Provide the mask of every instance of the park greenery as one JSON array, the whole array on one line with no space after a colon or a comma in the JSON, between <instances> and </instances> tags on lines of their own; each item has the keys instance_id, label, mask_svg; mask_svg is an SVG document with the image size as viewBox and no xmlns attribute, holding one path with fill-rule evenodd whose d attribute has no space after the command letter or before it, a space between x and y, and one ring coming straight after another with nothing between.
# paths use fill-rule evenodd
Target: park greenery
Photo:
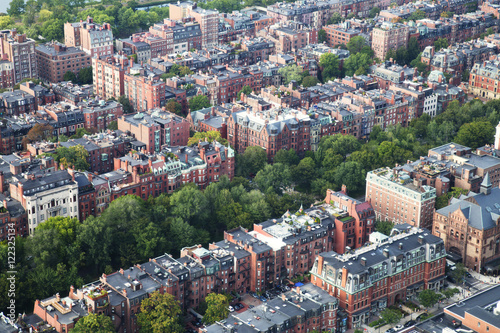
<instances>
[{"instance_id":1,"label":"park greenery","mask_svg":"<svg viewBox=\"0 0 500 333\"><path fill-rule=\"evenodd\" d=\"M221 320L226 319L229 313L229 308L228 310L229 302L228 297L222 294L213 293L209 293L206 298L205 301L207 305L207 308L203 317L203 321L207 326Z\"/></svg>"},{"instance_id":2,"label":"park greenery","mask_svg":"<svg viewBox=\"0 0 500 333\"><path fill-rule=\"evenodd\" d=\"M89 313L88 315L78 320L74 327L71 331L71 333L112 333L116 332L114 325L110 317L103 314Z\"/></svg>"},{"instance_id":3,"label":"park greenery","mask_svg":"<svg viewBox=\"0 0 500 333\"><path fill-rule=\"evenodd\" d=\"M29 37L41 42L55 40L62 41L64 37L64 31L63 27L65 22L75 22L81 20L86 20L88 16L92 17L96 23L109 23L115 37L127 37L132 33L143 30L169 16L169 7L158 7L152 8L148 11L134 10L135 5L134 1L130 1L125 5L120 0L105 0L99 3L80 0L12 0L7 11L8 15L0 18L0 28L5 29L15 28L21 33L26 33Z\"/></svg>"}]
</instances>

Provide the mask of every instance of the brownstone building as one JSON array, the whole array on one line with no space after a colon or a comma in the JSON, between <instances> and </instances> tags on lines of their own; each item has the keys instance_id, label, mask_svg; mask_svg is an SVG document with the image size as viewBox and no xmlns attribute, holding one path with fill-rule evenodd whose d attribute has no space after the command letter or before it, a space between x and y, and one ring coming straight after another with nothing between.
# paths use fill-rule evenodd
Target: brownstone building
<instances>
[{"instance_id":1,"label":"brownstone building","mask_svg":"<svg viewBox=\"0 0 500 333\"><path fill-rule=\"evenodd\" d=\"M488 173L481 184L480 193L476 194L471 192L467 195L451 199L448 206L438 210L434 213L433 230L433 234L442 238L447 251L451 252L459 256L462 260L465 266L478 272L487 271L488 263L500 258L500 188L493 188Z\"/></svg>"},{"instance_id":2,"label":"brownstone building","mask_svg":"<svg viewBox=\"0 0 500 333\"><path fill-rule=\"evenodd\" d=\"M52 42L45 44L39 45L35 48L37 61L39 70L39 75L40 79L53 83L63 81L64 74L69 71L77 75L81 69L91 66L91 56L80 49L73 47L68 47L58 42Z\"/></svg>"},{"instance_id":3,"label":"brownstone building","mask_svg":"<svg viewBox=\"0 0 500 333\"><path fill-rule=\"evenodd\" d=\"M442 239L433 235L427 230L420 229L404 224L393 229L393 236L385 243L376 243L342 255L332 252L323 253L318 256L311 271L311 282L339 299L339 305L346 313L337 320L342 324L344 317L346 320L346 329L356 328L368 322L372 312L381 310L407 298L416 296L419 291L426 289L432 289L437 291L444 285L446 258L445 246Z\"/></svg>"}]
</instances>

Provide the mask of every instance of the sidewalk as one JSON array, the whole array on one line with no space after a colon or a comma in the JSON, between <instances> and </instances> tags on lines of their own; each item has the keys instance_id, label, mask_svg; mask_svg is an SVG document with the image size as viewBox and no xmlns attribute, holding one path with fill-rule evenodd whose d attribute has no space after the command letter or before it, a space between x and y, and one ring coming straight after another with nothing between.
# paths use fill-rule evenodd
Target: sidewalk
<instances>
[{"instance_id":1,"label":"sidewalk","mask_svg":"<svg viewBox=\"0 0 500 333\"><path fill-rule=\"evenodd\" d=\"M474 278L485 283L492 284L499 284L500 282L500 277L495 277L487 276L483 275L471 270L469 270L469 272L473 277Z\"/></svg>"},{"instance_id":2,"label":"sidewalk","mask_svg":"<svg viewBox=\"0 0 500 333\"><path fill-rule=\"evenodd\" d=\"M398 325L403 325L407 322L413 319L414 320L420 315L426 312L425 310L421 310L409 315L408 315L401 319L397 324L391 325L385 325L379 328L372 328L365 324L362 325L361 330L364 330L365 332L378 333L383 333L390 328L395 326ZM436 309L437 311L437 306Z\"/></svg>"}]
</instances>

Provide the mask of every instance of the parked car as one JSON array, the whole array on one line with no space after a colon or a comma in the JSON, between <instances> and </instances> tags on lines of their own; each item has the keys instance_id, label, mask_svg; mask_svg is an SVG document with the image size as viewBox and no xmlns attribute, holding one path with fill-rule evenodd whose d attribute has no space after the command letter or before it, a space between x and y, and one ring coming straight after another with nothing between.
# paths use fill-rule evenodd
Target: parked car
<instances>
[{"instance_id":1,"label":"parked car","mask_svg":"<svg viewBox=\"0 0 500 333\"><path fill-rule=\"evenodd\" d=\"M237 311L241 309L241 308L238 304L234 304L233 306L235 311Z\"/></svg>"},{"instance_id":2,"label":"parked car","mask_svg":"<svg viewBox=\"0 0 500 333\"><path fill-rule=\"evenodd\" d=\"M254 308L254 305L248 305L250 306L247 308L252 309Z\"/></svg>"},{"instance_id":3,"label":"parked car","mask_svg":"<svg viewBox=\"0 0 500 333\"><path fill-rule=\"evenodd\" d=\"M255 292L250 292L250 295L255 298L259 298L258 294Z\"/></svg>"},{"instance_id":4,"label":"parked car","mask_svg":"<svg viewBox=\"0 0 500 333\"><path fill-rule=\"evenodd\" d=\"M416 321L412 320L409 321L404 324L405 329L406 328L407 328L415 325L416 323Z\"/></svg>"},{"instance_id":5,"label":"parked car","mask_svg":"<svg viewBox=\"0 0 500 333\"><path fill-rule=\"evenodd\" d=\"M267 298L263 296L259 296L261 297L259 299L263 302L267 302Z\"/></svg>"},{"instance_id":6,"label":"parked car","mask_svg":"<svg viewBox=\"0 0 500 333\"><path fill-rule=\"evenodd\" d=\"M465 276L468 278L472 278L472 276L469 272L465 272Z\"/></svg>"},{"instance_id":7,"label":"parked car","mask_svg":"<svg viewBox=\"0 0 500 333\"><path fill-rule=\"evenodd\" d=\"M401 330L404 329L404 326L401 324L397 325L394 327L394 329L396 332Z\"/></svg>"},{"instance_id":8,"label":"parked car","mask_svg":"<svg viewBox=\"0 0 500 333\"><path fill-rule=\"evenodd\" d=\"M228 306L228 310L231 312L234 312L235 310L233 306Z\"/></svg>"},{"instance_id":9,"label":"parked car","mask_svg":"<svg viewBox=\"0 0 500 333\"><path fill-rule=\"evenodd\" d=\"M389 328L389 329L384 332L386 333L394 333L395 332L394 328Z\"/></svg>"}]
</instances>

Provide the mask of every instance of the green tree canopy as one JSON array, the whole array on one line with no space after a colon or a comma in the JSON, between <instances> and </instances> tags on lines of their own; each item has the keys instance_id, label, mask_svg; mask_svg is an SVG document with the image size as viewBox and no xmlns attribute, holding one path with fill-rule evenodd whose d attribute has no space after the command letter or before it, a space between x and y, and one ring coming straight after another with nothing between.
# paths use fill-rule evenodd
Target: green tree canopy
<instances>
[{"instance_id":1,"label":"green tree canopy","mask_svg":"<svg viewBox=\"0 0 500 333\"><path fill-rule=\"evenodd\" d=\"M108 124L107 129L112 130L117 130L118 128L117 121L115 120L116 121L112 121Z\"/></svg>"},{"instance_id":2,"label":"green tree canopy","mask_svg":"<svg viewBox=\"0 0 500 333\"><path fill-rule=\"evenodd\" d=\"M309 76L304 77L304 78L302 81L302 86L305 87L309 87L316 86L319 82L319 80L315 77L309 75Z\"/></svg>"},{"instance_id":3,"label":"green tree canopy","mask_svg":"<svg viewBox=\"0 0 500 333\"><path fill-rule=\"evenodd\" d=\"M224 294L211 293L206 296L207 309L203 318L203 322L206 324L212 324L216 322L227 318L229 311L228 309L229 303L228 299Z\"/></svg>"},{"instance_id":4,"label":"green tree canopy","mask_svg":"<svg viewBox=\"0 0 500 333\"><path fill-rule=\"evenodd\" d=\"M82 68L78 73L78 79L79 84L92 84L93 80L92 67L84 67L86 68Z\"/></svg>"},{"instance_id":5,"label":"green tree canopy","mask_svg":"<svg viewBox=\"0 0 500 333\"><path fill-rule=\"evenodd\" d=\"M448 43L448 39L444 38L440 38L434 42L435 52L436 52L444 48L447 48L449 44Z\"/></svg>"},{"instance_id":6,"label":"green tree canopy","mask_svg":"<svg viewBox=\"0 0 500 333\"><path fill-rule=\"evenodd\" d=\"M394 223L389 221L384 221L379 220L375 221L375 231L377 231L386 235L389 236L394 226Z\"/></svg>"},{"instance_id":7,"label":"green tree canopy","mask_svg":"<svg viewBox=\"0 0 500 333\"><path fill-rule=\"evenodd\" d=\"M277 152L274 158L274 163L281 163L285 165L291 166L292 165L297 165L300 161L300 157L299 157L294 149L290 148L289 150L281 149Z\"/></svg>"},{"instance_id":8,"label":"green tree canopy","mask_svg":"<svg viewBox=\"0 0 500 333\"><path fill-rule=\"evenodd\" d=\"M325 30L324 29L320 29L318 32L318 41L319 43L323 43L327 41L327 35Z\"/></svg>"},{"instance_id":9,"label":"green tree canopy","mask_svg":"<svg viewBox=\"0 0 500 333\"><path fill-rule=\"evenodd\" d=\"M339 60L337 56L331 53L325 53L321 55L320 60L321 74L324 82L334 79L340 76L340 65Z\"/></svg>"},{"instance_id":10,"label":"green tree canopy","mask_svg":"<svg viewBox=\"0 0 500 333\"><path fill-rule=\"evenodd\" d=\"M360 74L365 74L372 62L368 54L362 53L358 53L356 54L350 55L350 57L345 60L344 65L344 71L347 76L351 76L355 74L355 73Z\"/></svg>"},{"instance_id":11,"label":"green tree canopy","mask_svg":"<svg viewBox=\"0 0 500 333\"><path fill-rule=\"evenodd\" d=\"M89 313L88 315L78 320L71 332L72 333L111 333L116 332L115 328L109 316L102 314Z\"/></svg>"},{"instance_id":12,"label":"green tree canopy","mask_svg":"<svg viewBox=\"0 0 500 333\"><path fill-rule=\"evenodd\" d=\"M248 95L252 93L253 91L251 87L247 85L246 85L238 92L237 97L237 99L240 100L241 98L241 94L244 93L246 95Z\"/></svg>"},{"instance_id":13,"label":"green tree canopy","mask_svg":"<svg viewBox=\"0 0 500 333\"><path fill-rule=\"evenodd\" d=\"M330 25L331 24L337 24L343 21L343 19L339 12L334 12L330 18L329 19L327 23Z\"/></svg>"},{"instance_id":14,"label":"green tree canopy","mask_svg":"<svg viewBox=\"0 0 500 333\"><path fill-rule=\"evenodd\" d=\"M349 42L347 44L347 48L351 54L356 54L361 52L366 45L367 47L366 40L361 36L356 36L352 38L351 38Z\"/></svg>"},{"instance_id":15,"label":"green tree canopy","mask_svg":"<svg viewBox=\"0 0 500 333\"><path fill-rule=\"evenodd\" d=\"M124 95L123 95L119 97L118 102L122 105L123 109L123 112L126 114L134 112L133 106L132 106L128 97Z\"/></svg>"},{"instance_id":16,"label":"green tree canopy","mask_svg":"<svg viewBox=\"0 0 500 333\"><path fill-rule=\"evenodd\" d=\"M66 72L63 77L63 81L70 81L74 83L77 83L77 76L71 71L66 71Z\"/></svg>"},{"instance_id":17,"label":"green tree canopy","mask_svg":"<svg viewBox=\"0 0 500 333\"><path fill-rule=\"evenodd\" d=\"M470 123L465 124L461 126L454 140L457 143L470 147L474 149L481 147L492 142L494 137L495 129L492 124L488 121L482 121L478 120Z\"/></svg>"},{"instance_id":18,"label":"green tree canopy","mask_svg":"<svg viewBox=\"0 0 500 333\"><path fill-rule=\"evenodd\" d=\"M225 145L227 144L227 140L222 138L220 132L218 131L208 131L206 132L196 132L193 136L188 139L188 146L199 143L200 140L204 142L206 138L208 142L210 142L217 141Z\"/></svg>"},{"instance_id":19,"label":"green tree canopy","mask_svg":"<svg viewBox=\"0 0 500 333\"><path fill-rule=\"evenodd\" d=\"M74 166L75 170L88 170L89 165L87 160L89 156L89 152L81 145L75 145L77 146L65 147L58 147L52 155L57 162L62 165L67 169Z\"/></svg>"},{"instance_id":20,"label":"green tree canopy","mask_svg":"<svg viewBox=\"0 0 500 333\"><path fill-rule=\"evenodd\" d=\"M236 165L237 169L237 174L246 177L250 175L256 175L258 171L264 168L267 160L267 156L266 152L262 147L256 146L251 146L246 148L245 153L237 155L237 161Z\"/></svg>"},{"instance_id":21,"label":"green tree canopy","mask_svg":"<svg viewBox=\"0 0 500 333\"><path fill-rule=\"evenodd\" d=\"M436 304L438 303L440 296L435 291L430 289L428 289L421 291L418 295L418 299L422 306L426 308L431 308Z\"/></svg>"},{"instance_id":22,"label":"green tree canopy","mask_svg":"<svg viewBox=\"0 0 500 333\"><path fill-rule=\"evenodd\" d=\"M283 188L290 185L291 176L290 174L290 170L288 166L280 163L275 163L272 165L267 165L261 170L257 173L254 179L258 186L261 191L264 192L271 188L277 193L282 193Z\"/></svg>"},{"instance_id":23,"label":"green tree canopy","mask_svg":"<svg viewBox=\"0 0 500 333\"><path fill-rule=\"evenodd\" d=\"M189 100L189 107L191 111L196 111L202 109L207 108L211 106L210 102L207 96L203 95L198 95Z\"/></svg>"},{"instance_id":24,"label":"green tree canopy","mask_svg":"<svg viewBox=\"0 0 500 333\"><path fill-rule=\"evenodd\" d=\"M371 18L375 18L380 12L381 11L380 8L376 7L374 7L370 9L369 16Z\"/></svg>"},{"instance_id":25,"label":"green tree canopy","mask_svg":"<svg viewBox=\"0 0 500 333\"><path fill-rule=\"evenodd\" d=\"M141 305L141 311L137 315L137 321L140 328L140 332L149 333L163 333L167 332L172 333L182 333L184 330L180 317L182 313L179 303L175 299L173 295L167 293L161 294L155 290L149 297L142 300Z\"/></svg>"},{"instance_id":26,"label":"green tree canopy","mask_svg":"<svg viewBox=\"0 0 500 333\"><path fill-rule=\"evenodd\" d=\"M296 64L292 64L281 68L277 72L282 76L283 80L283 83L286 87L291 81L295 81L299 84L301 83L302 77L301 75L303 71L302 67L297 66Z\"/></svg>"},{"instance_id":27,"label":"green tree canopy","mask_svg":"<svg viewBox=\"0 0 500 333\"><path fill-rule=\"evenodd\" d=\"M166 106L166 110L167 110L170 112L180 115L182 114L182 105L174 99L171 99L167 102Z\"/></svg>"},{"instance_id":28,"label":"green tree canopy","mask_svg":"<svg viewBox=\"0 0 500 333\"><path fill-rule=\"evenodd\" d=\"M393 325L397 323L401 320L401 315L399 312L389 308L386 308L380 312L380 316L384 321L387 324L392 326Z\"/></svg>"}]
</instances>

